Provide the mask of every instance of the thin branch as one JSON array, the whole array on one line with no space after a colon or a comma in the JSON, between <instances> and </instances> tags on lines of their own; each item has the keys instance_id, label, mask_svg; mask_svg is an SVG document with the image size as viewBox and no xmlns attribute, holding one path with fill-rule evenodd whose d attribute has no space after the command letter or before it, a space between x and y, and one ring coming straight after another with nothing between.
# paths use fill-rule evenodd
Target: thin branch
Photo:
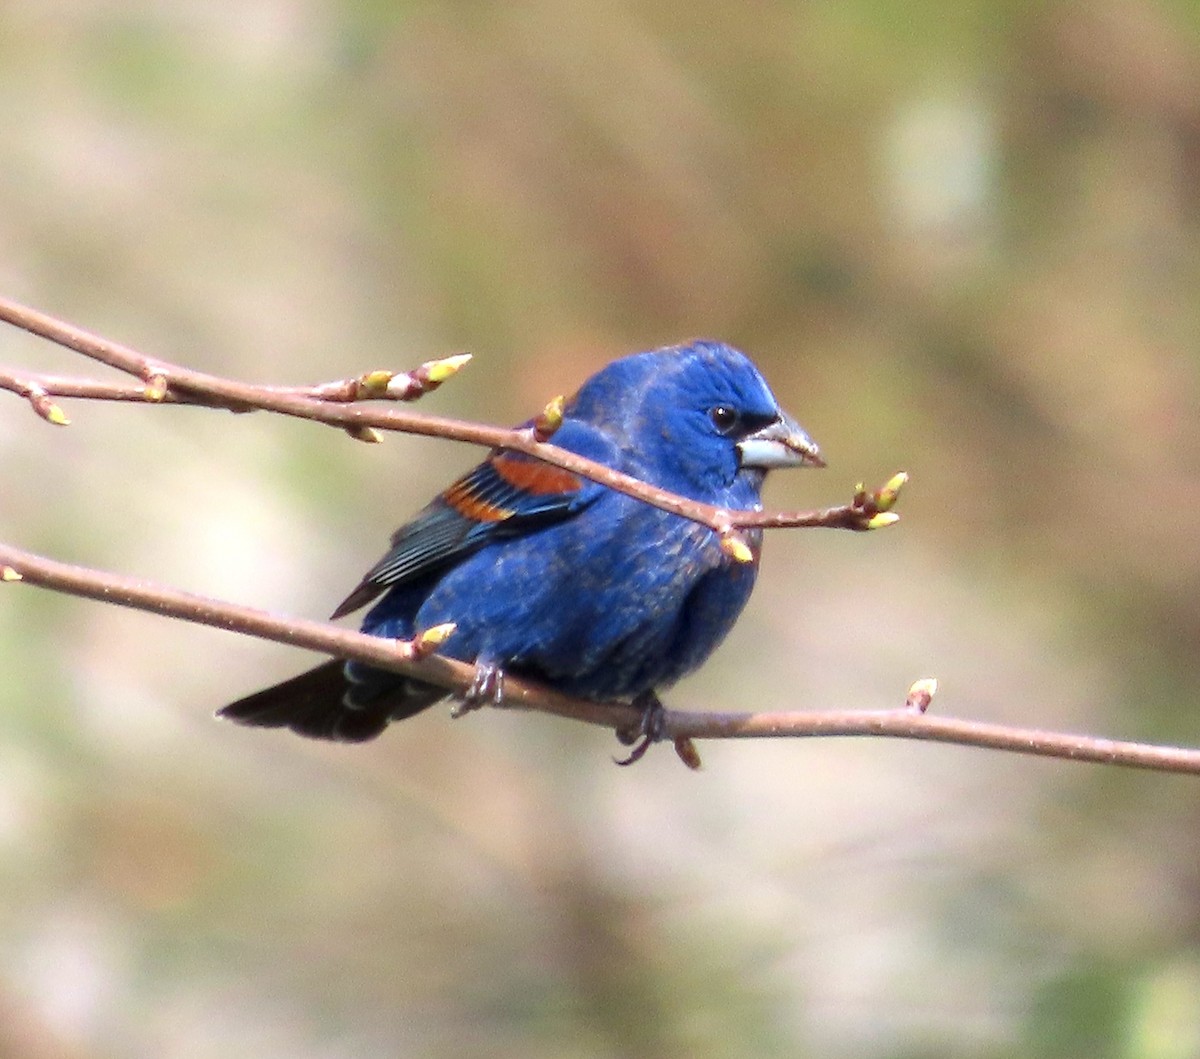
<instances>
[{"instance_id":1,"label":"thin branch","mask_svg":"<svg viewBox=\"0 0 1200 1059\"><path fill-rule=\"evenodd\" d=\"M1168 772L1200 774L1200 750L1139 743L933 716L908 706L886 711L843 711L712 713L680 710L665 710L661 732L678 747L693 739L870 736L932 741L1018 753ZM475 667L437 654L424 656L419 642L390 641L323 623L284 618L264 612L88 568L62 563L0 543L0 583L14 587L23 583L298 646L416 676L460 696L472 682ZM526 680L505 678L505 707L521 707L628 733L641 721L641 712L632 706L573 699Z\"/></svg>"},{"instance_id":2,"label":"thin branch","mask_svg":"<svg viewBox=\"0 0 1200 1059\"><path fill-rule=\"evenodd\" d=\"M1200 774L1200 749L1115 740L1106 738L935 716L907 707L883 711L854 710L698 714L668 711L667 729L672 738L771 738L783 736L827 737L875 736L937 742L1023 754L1168 772Z\"/></svg>"},{"instance_id":3,"label":"thin branch","mask_svg":"<svg viewBox=\"0 0 1200 1059\"><path fill-rule=\"evenodd\" d=\"M29 584L68 594L300 647L412 675L447 689L448 693L461 695L473 682L476 667L431 653L422 658L413 643L386 639L320 622L282 617L266 612L91 568L59 562L0 542L0 588ZM504 682L507 705L533 709L608 727L627 727L640 721L640 712L629 705L610 705L578 700L512 677Z\"/></svg>"},{"instance_id":4,"label":"thin branch","mask_svg":"<svg viewBox=\"0 0 1200 1059\"><path fill-rule=\"evenodd\" d=\"M414 400L437 388L472 359L470 354L459 354L422 364L411 372L397 373L378 371L359 376L306 387L267 386L255 387L263 393L338 403L349 403L366 400ZM31 391L39 391L49 396L146 403L170 403L244 410L232 402L217 399L203 392L169 388L163 393L147 392L147 385L3 370L0 374L0 387L27 398Z\"/></svg>"},{"instance_id":5,"label":"thin branch","mask_svg":"<svg viewBox=\"0 0 1200 1059\"><path fill-rule=\"evenodd\" d=\"M0 370L0 387L26 399L39 417L63 426L68 418L53 398L198 405L235 411L264 410L340 427L369 441L376 429L404 432L523 452L721 532L738 556L737 529L817 526L861 530L890 525L897 517L890 512L904 475L869 493L860 486L850 504L808 512L745 512L720 509L672 494L544 442L553 431L544 425L554 403L532 430L512 430L390 409L356 407L355 402L372 399L410 400L431 390L466 362L465 355L430 362L408 373L377 372L311 387L255 386L191 370L143 354L1 297L0 319L134 377L136 384ZM896 710L763 713L703 713L665 710L659 730L694 765L691 739L839 736L881 736L935 741L1014 752L1166 771L1200 773L1200 751L934 717L907 706ZM25 583L286 643L411 674L461 696L474 678L474 667L433 653L424 641L394 642L322 623L292 619L40 557L0 543L0 582ZM505 684L506 704L629 732L642 718L632 706L573 699L532 683L510 677Z\"/></svg>"},{"instance_id":6,"label":"thin branch","mask_svg":"<svg viewBox=\"0 0 1200 1059\"><path fill-rule=\"evenodd\" d=\"M43 407L47 395L93 399L140 400L150 403L182 403L240 411L262 410L342 427L355 436L371 439L371 430L397 431L522 452L730 536L740 529L822 527L864 531L892 524L898 518L890 511L903 476L896 476L885 487L870 494L860 487L849 504L808 512L732 511L685 498L541 440L537 429L514 430L400 410L362 407L351 402L378 395L362 389L353 396L331 396L357 380L301 388L257 386L196 371L150 357L8 299L0 298L0 320L49 340L140 380L141 398L124 386L0 371L0 389L8 389L30 399L39 415L57 422ZM40 392L41 409L30 393ZM357 382L385 373L368 373Z\"/></svg>"},{"instance_id":7,"label":"thin branch","mask_svg":"<svg viewBox=\"0 0 1200 1059\"><path fill-rule=\"evenodd\" d=\"M94 380L74 377L17 371L3 368L0 372L0 388L26 398L38 391L47 396L85 399L148 403L145 386L132 383ZM169 392L161 398L162 403L182 403L181 395Z\"/></svg>"}]
</instances>

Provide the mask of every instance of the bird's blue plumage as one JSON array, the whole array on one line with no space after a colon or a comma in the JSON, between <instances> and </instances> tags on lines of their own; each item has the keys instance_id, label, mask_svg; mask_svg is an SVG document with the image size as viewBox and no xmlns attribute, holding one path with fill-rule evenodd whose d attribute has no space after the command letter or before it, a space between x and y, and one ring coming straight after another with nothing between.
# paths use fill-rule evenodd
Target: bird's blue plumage
<instances>
[{"instance_id":1,"label":"bird's blue plumage","mask_svg":"<svg viewBox=\"0 0 1200 1059\"><path fill-rule=\"evenodd\" d=\"M374 635L404 639L448 621L457 627L441 651L451 657L542 680L568 694L599 700L631 700L671 684L701 664L727 634L752 592L762 534L746 533L755 561L740 563L726 554L712 530L518 453L495 452L398 531L388 552L335 613L340 615L376 599L361 628ZM763 476L770 467L821 463L814 444L781 410L758 370L744 355L721 343L703 341L627 357L614 362L588 380L568 404L553 443L689 498L732 509L758 509ZM389 721L415 713L446 694L439 688L353 662L342 672L330 664L229 706L221 713L247 723L290 727L302 734L354 740L374 737Z\"/></svg>"}]
</instances>

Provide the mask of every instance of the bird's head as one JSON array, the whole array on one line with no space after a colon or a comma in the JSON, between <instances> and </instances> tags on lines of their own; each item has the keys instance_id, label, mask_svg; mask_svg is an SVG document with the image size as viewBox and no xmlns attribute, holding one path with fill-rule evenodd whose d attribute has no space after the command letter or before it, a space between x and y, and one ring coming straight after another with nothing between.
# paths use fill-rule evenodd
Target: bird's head
<instances>
[{"instance_id":1,"label":"bird's head","mask_svg":"<svg viewBox=\"0 0 1200 1059\"><path fill-rule=\"evenodd\" d=\"M574 398L568 413L605 429L631 457L631 471L657 485L710 502L726 502L724 494L740 482L750 486L755 499L765 473L771 469L804 466L825 466L817 446L796 421L782 411L761 374L749 359L728 345L706 340L634 355L614 362L590 379Z\"/></svg>"}]
</instances>

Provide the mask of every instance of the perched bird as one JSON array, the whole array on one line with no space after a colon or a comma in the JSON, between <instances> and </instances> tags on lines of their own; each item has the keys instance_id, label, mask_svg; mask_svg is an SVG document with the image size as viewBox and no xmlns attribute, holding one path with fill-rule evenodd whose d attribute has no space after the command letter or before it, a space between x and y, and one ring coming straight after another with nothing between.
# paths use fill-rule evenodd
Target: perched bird
<instances>
[{"instance_id":1,"label":"perched bird","mask_svg":"<svg viewBox=\"0 0 1200 1059\"><path fill-rule=\"evenodd\" d=\"M378 599L362 623L364 633L405 640L442 623L456 624L441 653L477 666L477 678L467 698L500 700L504 672L536 679L574 697L657 706L656 692L698 667L726 636L750 595L758 567L762 531L744 532L753 561L740 561L726 553L713 530L518 452L496 450L396 532L390 549L332 615L335 619ZM590 378L567 404L554 444L686 497L731 509L758 509L764 476L772 468L824 465L817 447L797 423L783 412L757 368L741 353L719 342L701 341L620 358ZM357 662L334 661L224 707L218 715L248 725L288 728L306 737L362 742L447 696L446 689Z\"/></svg>"}]
</instances>

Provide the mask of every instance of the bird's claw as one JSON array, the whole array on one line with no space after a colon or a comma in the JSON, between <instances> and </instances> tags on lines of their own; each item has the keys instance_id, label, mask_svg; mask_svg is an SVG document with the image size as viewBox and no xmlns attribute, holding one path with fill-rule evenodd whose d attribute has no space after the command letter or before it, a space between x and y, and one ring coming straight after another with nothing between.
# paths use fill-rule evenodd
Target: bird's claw
<instances>
[{"instance_id":1,"label":"bird's claw","mask_svg":"<svg viewBox=\"0 0 1200 1059\"><path fill-rule=\"evenodd\" d=\"M633 728L618 730L617 738L626 745L632 745L632 749L625 759L614 759L616 764L622 766L629 766L639 761L653 744L663 739L665 734L666 710L656 694L652 690L634 699L633 705L642 709L641 721Z\"/></svg>"},{"instance_id":2,"label":"bird's claw","mask_svg":"<svg viewBox=\"0 0 1200 1059\"><path fill-rule=\"evenodd\" d=\"M499 707L504 705L504 673L502 667L493 663L477 662L474 679L464 694L462 700L454 705L451 711L451 717L457 718L488 705Z\"/></svg>"}]
</instances>

